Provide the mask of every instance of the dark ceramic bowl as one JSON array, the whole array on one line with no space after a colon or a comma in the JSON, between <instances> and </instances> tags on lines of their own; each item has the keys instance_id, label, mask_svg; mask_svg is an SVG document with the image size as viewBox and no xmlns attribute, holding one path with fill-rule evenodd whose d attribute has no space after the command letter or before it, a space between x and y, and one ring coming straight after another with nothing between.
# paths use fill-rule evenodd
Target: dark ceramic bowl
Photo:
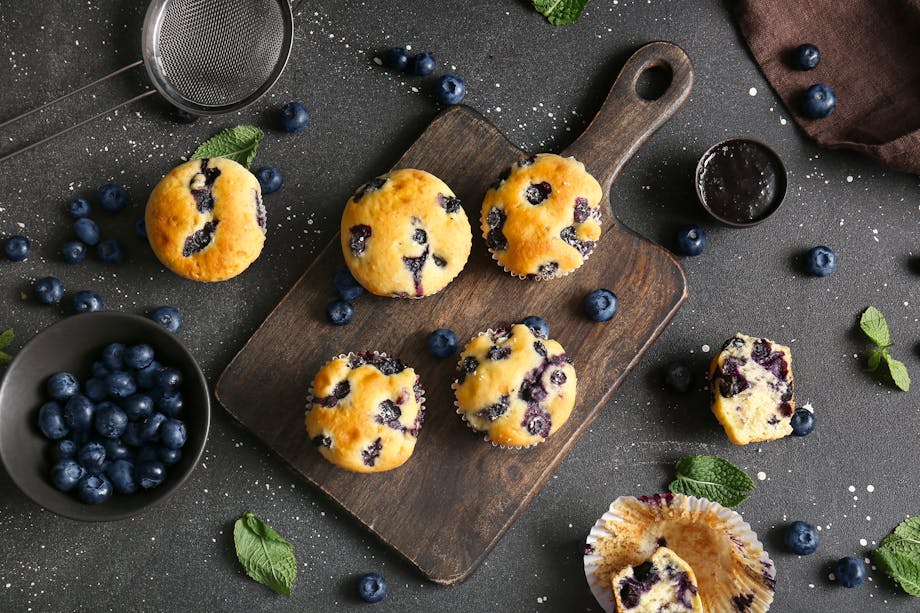
<instances>
[{"instance_id":1,"label":"dark ceramic bowl","mask_svg":"<svg viewBox=\"0 0 920 613\"><path fill-rule=\"evenodd\" d=\"M43 330L22 348L7 369L0 390L0 458L12 479L23 492L42 507L60 515L81 521L110 521L129 517L169 497L188 477L198 462L206 442L210 420L210 396L204 375L193 357L176 336L150 320L139 316L114 312L99 312L72 316ZM180 462L167 468L167 479L158 487L126 495L115 494L106 502L96 505L83 504L71 493L59 492L51 483L49 474L52 463L49 457L49 444L37 427L37 410L45 400L45 384L50 375L60 371L72 372L82 382L88 377L92 362L107 344L114 342L129 344L146 343L152 346L159 361L178 368L184 377L181 389L184 399L182 418L186 425L187 437Z\"/></svg>"}]
</instances>

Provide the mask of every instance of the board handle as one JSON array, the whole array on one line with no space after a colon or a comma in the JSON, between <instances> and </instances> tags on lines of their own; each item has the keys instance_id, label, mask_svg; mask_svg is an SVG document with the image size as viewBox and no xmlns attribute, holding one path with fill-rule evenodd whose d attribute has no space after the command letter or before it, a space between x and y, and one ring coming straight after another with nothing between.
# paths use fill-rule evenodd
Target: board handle
<instances>
[{"instance_id":1,"label":"board handle","mask_svg":"<svg viewBox=\"0 0 920 613\"><path fill-rule=\"evenodd\" d=\"M680 46L667 42L652 42L638 49L625 63L602 106L586 129L561 155L577 157L600 183L606 195L625 164L650 137L679 110L690 95L694 81L694 73L690 59ZM641 75L651 69L658 69L660 81L666 81L670 71L670 84L653 99L644 98L636 88Z\"/></svg>"}]
</instances>

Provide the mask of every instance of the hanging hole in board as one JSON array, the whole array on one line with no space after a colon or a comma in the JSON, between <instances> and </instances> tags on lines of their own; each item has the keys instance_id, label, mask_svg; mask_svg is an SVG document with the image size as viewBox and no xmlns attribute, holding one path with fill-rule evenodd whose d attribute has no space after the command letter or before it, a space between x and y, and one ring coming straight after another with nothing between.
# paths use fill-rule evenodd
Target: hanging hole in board
<instances>
[{"instance_id":1,"label":"hanging hole in board","mask_svg":"<svg viewBox=\"0 0 920 613\"><path fill-rule=\"evenodd\" d=\"M652 101L659 99L668 89L671 83L673 75L671 68L666 65L656 65L648 68L639 75L636 82L636 92L643 100Z\"/></svg>"}]
</instances>

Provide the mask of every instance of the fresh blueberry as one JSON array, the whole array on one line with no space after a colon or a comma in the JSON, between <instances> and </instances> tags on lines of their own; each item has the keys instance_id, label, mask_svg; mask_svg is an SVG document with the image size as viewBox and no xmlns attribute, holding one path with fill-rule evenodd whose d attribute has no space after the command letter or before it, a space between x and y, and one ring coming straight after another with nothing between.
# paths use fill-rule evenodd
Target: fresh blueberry
<instances>
[{"instance_id":1,"label":"fresh blueberry","mask_svg":"<svg viewBox=\"0 0 920 613\"><path fill-rule=\"evenodd\" d=\"M820 60L820 53L818 48L812 44L803 44L795 49L793 57L793 63L795 68L802 71L807 71L815 68L818 64Z\"/></svg>"},{"instance_id":2,"label":"fresh blueberry","mask_svg":"<svg viewBox=\"0 0 920 613\"><path fill-rule=\"evenodd\" d=\"M599 322L606 322L613 318L618 309L618 299L613 293L605 289L597 289L586 295L584 301L584 310L588 317L594 321Z\"/></svg>"},{"instance_id":3,"label":"fresh blueberry","mask_svg":"<svg viewBox=\"0 0 920 613\"><path fill-rule=\"evenodd\" d=\"M65 492L73 490L84 476L86 472L84 468L71 458L65 458L53 466L51 473L52 483L56 489Z\"/></svg>"},{"instance_id":4,"label":"fresh blueberry","mask_svg":"<svg viewBox=\"0 0 920 613\"><path fill-rule=\"evenodd\" d=\"M808 523L801 521L795 521L787 527L784 537L784 541L787 549L792 553L798 555L809 555L813 553L817 550L819 543L819 535L815 527Z\"/></svg>"},{"instance_id":5,"label":"fresh blueberry","mask_svg":"<svg viewBox=\"0 0 920 613\"><path fill-rule=\"evenodd\" d=\"M812 119L820 119L829 116L834 110L836 106L836 96L834 90L827 84L819 83L811 86L807 89L801 101L801 105L800 109L803 115Z\"/></svg>"},{"instance_id":6,"label":"fresh blueberry","mask_svg":"<svg viewBox=\"0 0 920 613\"><path fill-rule=\"evenodd\" d=\"M111 463L106 470L106 475L108 476L115 491L122 494L130 494L136 492L138 488L138 484L135 478L134 464L126 459L118 459Z\"/></svg>"},{"instance_id":7,"label":"fresh blueberry","mask_svg":"<svg viewBox=\"0 0 920 613\"><path fill-rule=\"evenodd\" d=\"M409 54L406 49L399 47L391 47L384 53L383 60L384 65L398 72L402 72L407 68L409 61Z\"/></svg>"},{"instance_id":8,"label":"fresh blueberry","mask_svg":"<svg viewBox=\"0 0 920 613\"><path fill-rule=\"evenodd\" d=\"M36 299L41 303L47 305L52 305L60 303L64 293L64 287L61 281L54 277L49 276L37 280L33 286L33 293Z\"/></svg>"},{"instance_id":9,"label":"fresh blueberry","mask_svg":"<svg viewBox=\"0 0 920 613\"><path fill-rule=\"evenodd\" d=\"M806 259L806 271L810 276L825 277L833 273L837 266L837 258L835 252L827 246L818 246L811 249L808 253Z\"/></svg>"},{"instance_id":10,"label":"fresh blueberry","mask_svg":"<svg viewBox=\"0 0 920 613\"><path fill-rule=\"evenodd\" d=\"M161 445L170 449L178 449L185 445L187 435L185 425L179 419L167 419L160 427L159 433Z\"/></svg>"},{"instance_id":11,"label":"fresh blueberry","mask_svg":"<svg viewBox=\"0 0 920 613\"><path fill-rule=\"evenodd\" d=\"M370 573L360 577L358 584L358 594L363 601L370 603L375 603L383 600L387 593L387 582L382 576L376 573Z\"/></svg>"},{"instance_id":12,"label":"fresh blueberry","mask_svg":"<svg viewBox=\"0 0 920 613\"><path fill-rule=\"evenodd\" d=\"M128 424L128 416L124 410L111 402L102 402L97 406L94 417L94 423L96 431L105 438L112 439L116 439L122 436Z\"/></svg>"},{"instance_id":13,"label":"fresh blueberry","mask_svg":"<svg viewBox=\"0 0 920 613\"><path fill-rule=\"evenodd\" d=\"M100 230L96 222L88 218L83 218L77 220L73 225L74 232L78 239L87 245L94 246L98 244L100 239Z\"/></svg>"},{"instance_id":14,"label":"fresh blueberry","mask_svg":"<svg viewBox=\"0 0 920 613\"><path fill-rule=\"evenodd\" d=\"M260 167L255 174L261 187L262 194L265 195L273 193L279 190L283 185L283 178L280 170L274 167Z\"/></svg>"},{"instance_id":15,"label":"fresh blueberry","mask_svg":"<svg viewBox=\"0 0 920 613\"><path fill-rule=\"evenodd\" d=\"M459 76L451 74L447 74L440 77L435 84L435 93L439 102L444 105L455 105L460 103L466 95L466 86L463 80Z\"/></svg>"},{"instance_id":16,"label":"fresh blueberry","mask_svg":"<svg viewBox=\"0 0 920 613\"><path fill-rule=\"evenodd\" d=\"M126 366L133 369L138 370L142 369L148 366L152 363L154 356L154 349L148 344L139 344L128 347L123 356L123 361Z\"/></svg>"},{"instance_id":17,"label":"fresh blueberry","mask_svg":"<svg viewBox=\"0 0 920 613\"><path fill-rule=\"evenodd\" d=\"M537 316L527 316L520 322L528 327L533 333L534 335L544 339L548 339L550 330L548 322L544 318Z\"/></svg>"},{"instance_id":18,"label":"fresh blueberry","mask_svg":"<svg viewBox=\"0 0 920 613\"><path fill-rule=\"evenodd\" d=\"M85 244L76 240L64 242L61 248L60 254L64 262L68 264L74 265L82 263L85 259L87 249Z\"/></svg>"},{"instance_id":19,"label":"fresh blueberry","mask_svg":"<svg viewBox=\"0 0 920 613\"><path fill-rule=\"evenodd\" d=\"M95 408L93 404L87 397L77 394L69 398L64 406L62 413L65 424L74 432L88 432L92 427Z\"/></svg>"},{"instance_id":20,"label":"fresh blueberry","mask_svg":"<svg viewBox=\"0 0 920 613\"><path fill-rule=\"evenodd\" d=\"M183 406L183 398L181 392L177 390L171 390L162 394L157 398L155 403L157 410L170 417L176 417L181 413Z\"/></svg>"},{"instance_id":21,"label":"fresh blueberry","mask_svg":"<svg viewBox=\"0 0 920 613\"><path fill-rule=\"evenodd\" d=\"M116 239L107 239L100 242L97 247L97 256L103 263L110 264L120 264L124 258L124 251L120 242Z\"/></svg>"},{"instance_id":22,"label":"fresh blueberry","mask_svg":"<svg viewBox=\"0 0 920 613\"><path fill-rule=\"evenodd\" d=\"M675 393L686 393L692 383L692 371L688 365L679 361L675 361L668 364L665 369L664 380L666 387L671 391Z\"/></svg>"},{"instance_id":23,"label":"fresh blueberry","mask_svg":"<svg viewBox=\"0 0 920 613\"><path fill-rule=\"evenodd\" d=\"M29 239L21 235L14 235L7 238L4 249L6 257L9 261L18 262L25 260L29 256L30 243Z\"/></svg>"},{"instance_id":24,"label":"fresh blueberry","mask_svg":"<svg viewBox=\"0 0 920 613\"><path fill-rule=\"evenodd\" d=\"M141 447L144 443L142 436L143 422L135 422L131 421L127 426L122 439L127 446L134 448Z\"/></svg>"},{"instance_id":25,"label":"fresh blueberry","mask_svg":"<svg viewBox=\"0 0 920 613\"><path fill-rule=\"evenodd\" d=\"M136 476L139 483L143 488L148 489L159 486L164 480L166 476L166 469L162 462L155 461L139 463L136 469Z\"/></svg>"},{"instance_id":26,"label":"fresh blueberry","mask_svg":"<svg viewBox=\"0 0 920 613\"><path fill-rule=\"evenodd\" d=\"M138 387L142 389L147 390L154 388L156 385L156 375L161 366L155 359L148 366L136 372L135 377Z\"/></svg>"},{"instance_id":27,"label":"fresh blueberry","mask_svg":"<svg viewBox=\"0 0 920 613\"><path fill-rule=\"evenodd\" d=\"M679 253L688 256L698 256L705 250L708 244L708 240L705 231L702 227L694 225L685 225L678 228L676 235L677 244Z\"/></svg>"},{"instance_id":28,"label":"fresh blueberry","mask_svg":"<svg viewBox=\"0 0 920 613\"><path fill-rule=\"evenodd\" d=\"M64 420L62 408L58 402L50 401L42 405L39 410L38 417L38 426L45 437L51 440L56 440L61 439L67 435L69 431L69 427Z\"/></svg>"},{"instance_id":29,"label":"fresh blueberry","mask_svg":"<svg viewBox=\"0 0 920 613\"><path fill-rule=\"evenodd\" d=\"M159 447L151 444L144 444L136 453L134 459L136 463L150 462L159 460Z\"/></svg>"},{"instance_id":30,"label":"fresh blueberry","mask_svg":"<svg viewBox=\"0 0 920 613\"><path fill-rule=\"evenodd\" d=\"M863 561L853 556L847 556L837 561L834 573L836 581L838 584L846 588L854 588L859 586L866 580L866 570Z\"/></svg>"},{"instance_id":31,"label":"fresh blueberry","mask_svg":"<svg viewBox=\"0 0 920 613\"><path fill-rule=\"evenodd\" d=\"M326 314L329 321L333 324L338 326L347 324L352 320L354 312L354 308L349 302L342 300L336 300L329 303L326 308Z\"/></svg>"},{"instance_id":32,"label":"fresh blueberry","mask_svg":"<svg viewBox=\"0 0 920 613\"><path fill-rule=\"evenodd\" d=\"M280 109L280 118L282 129L289 133L295 134L301 132L310 125L311 119L310 112L306 109L302 103L294 101L286 104Z\"/></svg>"},{"instance_id":33,"label":"fresh blueberry","mask_svg":"<svg viewBox=\"0 0 920 613\"><path fill-rule=\"evenodd\" d=\"M168 466L178 463L182 457L182 453L181 449L172 449L165 447L158 447L158 459L164 464Z\"/></svg>"},{"instance_id":34,"label":"fresh blueberry","mask_svg":"<svg viewBox=\"0 0 920 613\"><path fill-rule=\"evenodd\" d=\"M67 207L67 211L74 219L87 218L91 213L91 207L89 202L83 198L77 198L69 203Z\"/></svg>"},{"instance_id":35,"label":"fresh blueberry","mask_svg":"<svg viewBox=\"0 0 920 613\"><path fill-rule=\"evenodd\" d=\"M121 343L111 343L104 348L102 354L102 360L103 364L110 372L120 370L124 368L124 363L123 359L126 346Z\"/></svg>"},{"instance_id":36,"label":"fresh blueberry","mask_svg":"<svg viewBox=\"0 0 920 613\"><path fill-rule=\"evenodd\" d=\"M108 375L110 371L101 360L97 360L92 363L91 370L92 377L103 379Z\"/></svg>"},{"instance_id":37,"label":"fresh blueberry","mask_svg":"<svg viewBox=\"0 0 920 613\"><path fill-rule=\"evenodd\" d=\"M142 422L140 422L141 429L140 432L141 439L144 441L153 441L157 440L160 434L160 429L165 421L166 422L168 418L161 413L155 413Z\"/></svg>"},{"instance_id":38,"label":"fresh blueberry","mask_svg":"<svg viewBox=\"0 0 920 613\"><path fill-rule=\"evenodd\" d=\"M95 442L91 442L82 447L77 454L77 460L79 464L88 470L93 469L100 468L105 460L106 454L105 448L101 443Z\"/></svg>"},{"instance_id":39,"label":"fresh blueberry","mask_svg":"<svg viewBox=\"0 0 920 613\"><path fill-rule=\"evenodd\" d=\"M414 56L409 63L409 72L414 75L419 76L427 76L434 72L436 65L434 57L429 52L424 52Z\"/></svg>"},{"instance_id":40,"label":"fresh blueberry","mask_svg":"<svg viewBox=\"0 0 920 613\"><path fill-rule=\"evenodd\" d=\"M456 352L458 345L458 337L452 330L445 328L435 329L428 337L426 344L429 352L432 356L442 359L451 356Z\"/></svg>"},{"instance_id":41,"label":"fresh blueberry","mask_svg":"<svg viewBox=\"0 0 920 613\"><path fill-rule=\"evenodd\" d=\"M145 239L147 238L146 225L145 218L141 217L141 218L136 219L134 226L135 235L140 238Z\"/></svg>"},{"instance_id":42,"label":"fresh blueberry","mask_svg":"<svg viewBox=\"0 0 920 613\"><path fill-rule=\"evenodd\" d=\"M161 306L150 312L149 317L151 319L173 333L178 333L181 329L182 322L180 313L177 308L170 306Z\"/></svg>"},{"instance_id":43,"label":"fresh blueberry","mask_svg":"<svg viewBox=\"0 0 920 613\"><path fill-rule=\"evenodd\" d=\"M182 373L178 370L171 367L162 367L156 374L156 386L165 392L170 391L179 387L183 380Z\"/></svg>"},{"instance_id":44,"label":"fresh blueberry","mask_svg":"<svg viewBox=\"0 0 920 613\"><path fill-rule=\"evenodd\" d=\"M73 308L76 313L96 312L104 309L104 305L100 296L94 292L85 290L76 293L73 297Z\"/></svg>"},{"instance_id":45,"label":"fresh blueberry","mask_svg":"<svg viewBox=\"0 0 920 613\"><path fill-rule=\"evenodd\" d=\"M364 287L357 282L350 271L347 267L341 267L336 272L333 279L333 287L336 292L342 301L351 301L362 295L365 291Z\"/></svg>"},{"instance_id":46,"label":"fresh blueberry","mask_svg":"<svg viewBox=\"0 0 920 613\"><path fill-rule=\"evenodd\" d=\"M815 429L815 418L813 413L807 409L800 408L795 411L790 422L794 436L803 437L808 435Z\"/></svg>"},{"instance_id":47,"label":"fresh blueberry","mask_svg":"<svg viewBox=\"0 0 920 613\"><path fill-rule=\"evenodd\" d=\"M87 504L99 504L104 502L110 498L113 490L111 482L102 474L84 476L79 482L77 486L77 492L81 500Z\"/></svg>"},{"instance_id":48,"label":"fresh blueberry","mask_svg":"<svg viewBox=\"0 0 920 613\"><path fill-rule=\"evenodd\" d=\"M122 371L114 371L105 380L109 397L115 398L126 398L134 394L137 390L134 378L130 373Z\"/></svg>"},{"instance_id":49,"label":"fresh blueberry","mask_svg":"<svg viewBox=\"0 0 920 613\"><path fill-rule=\"evenodd\" d=\"M130 199L127 191L123 186L109 183L101 186L98 192L99 203L104 210L111 213L116 213L124 209L128 204Z\"/></svg>"},{"instance_id":50,"label":"fresh blueberry","mask_svg":"<svg viewBox=\"0 0 920 613\"><path fill-rule=\"evenodd\" d=\"M73 396L79 392L79 383L72 373L60 372L52 375L48 380L46 384L46 390L49 396L56 400L65 400Z\"/></svg>"},{"instance_id":51,"label":"fresh blueberry","mask_svg":"<svg viewBox=\"0 0 920 613\"><path fill-rule=\"evenodd\" d=\"M106 459L113 461L129 458L131 454L130 450L125 444L122 439L105 439L102 443L106 451Z\"/></svg>"},{"instance_id":52,"label":"fresh blueberry","mask_svg":"<svg viewBox=\"0 0 920 613\"><path fill-rule=\"evenodd\" d=\"M108 395L107 385L106 384L104 378L99 378L93 377L86 381L84 388L85 394L91 401L98 402L104 400Z\"/></svg>"},{"instance_id":53,"label":"fresh blueberry","mask_svg":"<svg viewBox=\"0 0 920 613\"><path fill-rule=\"evenodd\" d=\"M68 458L73 458L76 454L78 447L75 441L66 437L65 439L60 440L55 448L54 455L56 459L60 460Z\"/></svg>"}]
</instances>

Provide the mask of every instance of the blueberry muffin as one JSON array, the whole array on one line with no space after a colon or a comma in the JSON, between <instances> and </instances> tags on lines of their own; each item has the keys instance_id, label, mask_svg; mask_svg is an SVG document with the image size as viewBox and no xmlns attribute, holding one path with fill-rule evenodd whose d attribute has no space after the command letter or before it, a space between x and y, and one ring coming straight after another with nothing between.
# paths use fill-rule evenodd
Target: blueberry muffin
<instances>
[{"instance_id":1,"label":"blueberry muffin","mask_svg":"<svg viewBox=\"0 0 920 613\"><path fill-rule=\"evenodd\" d=\"M696 578L691 567L673 551L665 547L659 547L647 561L637 566L628 566L613 577L612 584L617 610L621 613L702 613L703 609Z\"/></svg>"},{"instance_id":2,"label":"blueberry muffin","mask_svg":"<svg viewBox=\"0 0 920 613\"><path fill-rule=\"evenodd\" d=\"M710 387L712 395L712 410L732 443L742 445L754 442L773 440L787 436L792 433L791 419L795 410L794 389L790 349L766 339L749 337L739 333L727 341L713 360L710 369Z\"/></svg>"},{"instance_id":3,"label":"blueberry muffin","mask_svg":"<svg viewBox=\"0 0 920 613\"><path fill-rule=\"evenodd\" d=\"M601 234L599 203L603 195L601 186L585 169L583 164L571 157L567 158L552 154L541 154L515 163L501 174L498 181L486 193L481 212L481 230L494 259L508 272L522 278L549 279L566 275L580 267L592 252Z\"/></svg>"},{"instance_id":4,"label":"blueberry muffin","mask_svg":"<svg viewBox=\"0 0 920 613\"><path fill-rule=\"evenodd\" d=\"M311 442L328 461L350 471L366 473L387 471L401 466L413 453L424 415L424 393L416 372L397 359L373 352L342 355L325 364L313 379L306 417L306 430Z\"/></svg>"},{"instance_id":5,"label":"blueberry muffin","mask_svg":"<svg viewBox=\"0 0 920 613\"><path fill-rule=\"evenodd\" d=\"M341 220L341 243L346 264L357 281L371 293L382 296L421 298L438 292L457 276L466 264L471 248L472 237L470 224L459 200L445 183L430 173L414 169L400 169L376 178L359 188L347 203Z\"/></svg>"},{"instance_id":6,"label":"blueberry muffin","mask_svg":"<svg viewBox=\"0 0 920 613\"><path fill-rule=\"evenodd\" d=\"M174 168L155 187L147 203L145 221L148 240L155 254L166 267L184 277L198 281L222 281L240 274L260 255L266 235L266 212L263 205L260 186L255 176L237 162L222 157L189 161Z\"/></svg>"},{"instance_id":7,"label":"blueberry muffin","mask_svg":"<svg viewBox=\"0 0 920 613\"><path fill-rule=\"evenodd\" d=\"M535 335L526 325L516 324L509 328L488 331L472 339L462 352L458 367L459 375L453 385L458 412L472 429L486 434L485 439L504 447L527 447L541 442L554 433L566 422L575 404L577 379L574 367L558 342Z\"/></svg>"}]
</instances>

